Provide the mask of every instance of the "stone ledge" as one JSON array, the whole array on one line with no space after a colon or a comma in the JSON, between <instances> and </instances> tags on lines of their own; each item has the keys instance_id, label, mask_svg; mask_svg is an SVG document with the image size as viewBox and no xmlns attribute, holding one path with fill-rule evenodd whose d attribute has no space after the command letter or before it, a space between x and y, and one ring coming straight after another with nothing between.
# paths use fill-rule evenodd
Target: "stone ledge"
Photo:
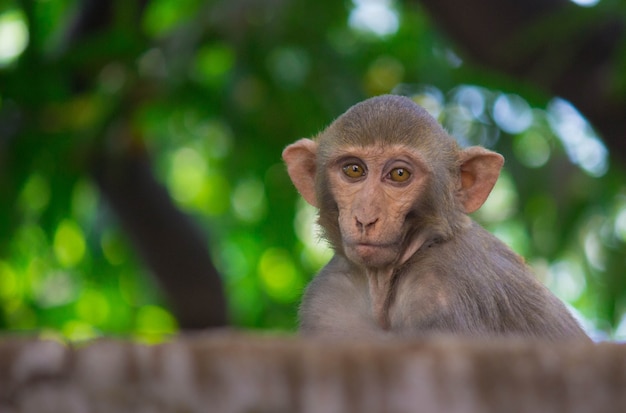
<instances>
[{"instance_id":1,"label":"stone ledge","mask_svg":"<svg viewBox=\"0 0 626 413\"><path fill-rule=\"evenodd\" d=\"M128 341L103 339L80 345L69 345L54 341L7 337L0 339L0 413L22 412L206 412L384 412L626 412L626 346L617 344L544 343L515 340L464 341L444 337L412 341L379 342L312 340L292 337L221 331L199 335L179 336L166 343L151 346Z\"/></svg>"}]
</instances>

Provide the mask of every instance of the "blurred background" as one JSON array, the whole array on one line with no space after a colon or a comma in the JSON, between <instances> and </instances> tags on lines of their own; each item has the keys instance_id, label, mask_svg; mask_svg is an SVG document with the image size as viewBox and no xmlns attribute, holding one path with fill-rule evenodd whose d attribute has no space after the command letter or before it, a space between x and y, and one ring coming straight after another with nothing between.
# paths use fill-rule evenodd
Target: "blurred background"
<instances>
[{"instance_id":1,"label":"blurred background","mask_svg":"<svg viewBox=\"0 0 626 413\"><path fill-rule=\"evenodd\" d=\"M391 92L410 96L429 110L462 145L482 144L505 155L505 169L487 203L473 217L526 258L541 280L576 312L598 339L626 338L626 186L623 167L626 156L626 69L625 4L609 0L522 2L485 0L463 1L348 0L328 2L297 0L140 0L1 0L0 5L0 331L31 333L81 340L108 334L154 342L180 330L224 326L285 332L295 332L297 308L304 286L331 255L315 229L315 211L298 198L280 158L283 147L299 138L313 136L354 103L374 95Z\"/></svg>"}]
</instances>

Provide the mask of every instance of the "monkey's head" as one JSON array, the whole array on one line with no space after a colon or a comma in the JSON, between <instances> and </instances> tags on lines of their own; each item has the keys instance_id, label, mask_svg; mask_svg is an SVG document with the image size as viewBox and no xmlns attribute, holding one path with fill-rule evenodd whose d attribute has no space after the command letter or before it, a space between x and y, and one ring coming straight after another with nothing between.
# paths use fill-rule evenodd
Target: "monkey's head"
<instances>
[{"instance_id":1,"label":"monkey's head","mask_svg":"<svg viewBox=\"0 0 626 413\"><path fill-rule=\"evenodd\" d=\"M398 96L386 95L369 99L354 106L338 118L313 140L302 139L288 146L283 153L289 174L295 186L307 202L319 209L319 223L336 252L343 255L357 265L374 268L386 268L401 265L423 246L449 239L469 222L466 214L473 212L483 204L495 184L504 160L501 155L479 147L471 147L463 150L424 109L408 98Z\"/></svg>"}]
</instances>

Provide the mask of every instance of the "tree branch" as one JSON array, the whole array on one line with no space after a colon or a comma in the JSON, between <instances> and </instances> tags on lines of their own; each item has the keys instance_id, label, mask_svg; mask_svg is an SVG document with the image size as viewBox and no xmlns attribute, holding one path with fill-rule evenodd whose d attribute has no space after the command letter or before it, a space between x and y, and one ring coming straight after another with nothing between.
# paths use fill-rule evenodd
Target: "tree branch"
<instances>
[{"instance_id":1,"label":"tree branch","mask_svg":"<svg viewBox=\"0 0 626 413\"><path fill-rule=\"evenodd\" d=\"M522 80L535 84L546 91L567 99L579 109L597 129L612 151L626 160L626 96L616 93L615 81L618 74L615 63L625 32L625 23L614 15L591 9L583 9L566 0L531 0L527 1L505 0L421 0L422 4L447 34L477 63L488 66ZM566 22L574 22L572 26L566 26Z\"/></svg>"}]
</instances>

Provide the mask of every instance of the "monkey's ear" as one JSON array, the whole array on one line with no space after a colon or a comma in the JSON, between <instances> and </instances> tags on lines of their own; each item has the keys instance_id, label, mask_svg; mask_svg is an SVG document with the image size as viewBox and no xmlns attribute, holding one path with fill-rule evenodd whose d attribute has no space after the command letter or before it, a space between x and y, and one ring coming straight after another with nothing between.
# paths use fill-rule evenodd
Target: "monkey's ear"
<instances>
[{"instance_id":1,"label":"monkey's ear","mask_svg":"<svg viewBox=\"0 0 626 413\"><path fill-rule=\"evenodd\" d=\"M460 168L461 176L461 199L466 213L472 213L482 206L497 181L504 159L501 155L481 147L474 146L466 149L461 152L461 164Z\"/></svg>"},{"instance_id":2,"label":"monkey's ear","mask_svg":"<svg viewBox=\"0 0 626 413\"><path fill-rule=\"evenodd\" d=\"M282 157L286 164L288 173L295 187L306 201L313 206L317 207L316 193L315 188L316 162L317 143L309 139L301 139L286 147L282 153Z\"/></svg>"}]
</instances>

